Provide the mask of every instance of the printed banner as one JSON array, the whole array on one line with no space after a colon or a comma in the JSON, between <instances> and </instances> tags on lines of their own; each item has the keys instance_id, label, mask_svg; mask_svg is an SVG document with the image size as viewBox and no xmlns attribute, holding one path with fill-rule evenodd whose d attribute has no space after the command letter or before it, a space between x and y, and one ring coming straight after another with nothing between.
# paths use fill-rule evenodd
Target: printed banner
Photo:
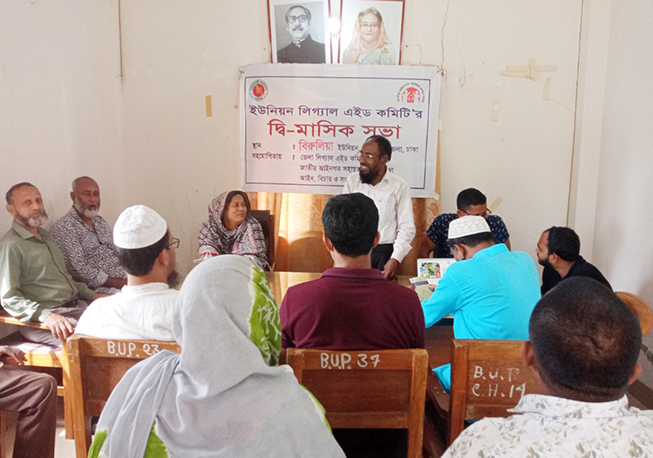
<instances>
[{"instance_id":1,"label":"printed banner","mask_svg":"<svg viewBox=\"0 0 653 458\"><path fill-rule=\"evenodd\" d=\"M360 149L365 139L372 135L382 135L388 138L394 148L388 169L408 181L412 197L432 197L435 187L439 100L441 75L436 67L273 64L247 66L242 69L241 88L241 125L243 189L247 191L288 192L319 194L339 194L349 173L358 173Z\"/></svg>"}]
</instances>

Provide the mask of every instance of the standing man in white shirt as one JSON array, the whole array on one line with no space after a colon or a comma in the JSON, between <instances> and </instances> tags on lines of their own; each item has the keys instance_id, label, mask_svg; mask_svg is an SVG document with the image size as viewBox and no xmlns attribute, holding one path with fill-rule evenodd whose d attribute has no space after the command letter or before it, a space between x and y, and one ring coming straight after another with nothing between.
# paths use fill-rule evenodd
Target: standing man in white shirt
<instances>
[{"instance_id":1,"label":"standing man in white shirt","mask_svg":"<svg viewBox=\"0 0 653 458\"><path fill-rule=\"evenodd\" d=\"M177 274L175 269L177 248L180 240L171 236L166 222L157 212L143 205L135 205L122 212L114 226L113 237L121 264L127 273L127 285L117 294L95 301L84 313L80 319L75 332L81 334L107 339L140 339L170 341L175 340L172 330L173 313L179 292L172 288L176 282Z\"/></svg>"},{"instance_id":2,"label":"standing man in white shirt","mask_svg":"<svg viewBox=\"0 0 653 458\"><path fill-rule=\"evenodd\" d=\"M379 211L379 225L380 239L379 243L372 252L372 267L383 271L386 278L391 279L395 277L400 263L411 250L411 243L415 235L415 228L409 187L406 181L387 170L387 162L391 160L392 148L388 139L382 136L375 135L366 139L360 151L360 164L359 173L354 173L347 177L343 190L343 194L359 192L373 199Z\"/></svg>"}]
</instances>

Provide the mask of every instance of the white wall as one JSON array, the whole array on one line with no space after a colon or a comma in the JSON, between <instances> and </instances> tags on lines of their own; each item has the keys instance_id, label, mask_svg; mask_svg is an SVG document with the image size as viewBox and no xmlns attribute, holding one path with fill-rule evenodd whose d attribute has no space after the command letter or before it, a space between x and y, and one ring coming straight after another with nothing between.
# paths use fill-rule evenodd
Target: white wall
<instances>
[{"instance_id":1,"label":"white wall","mask_svg":"<svg viewBox=\"0 0 653 458\"><path fill-rule=\"evenodd\" d=\"M597 207L597 195L601 145L601 130L603 121L605 82L607 70L610 10L610 3L602 0L585 0L583 4L583 11L577 105L572 174L568 223L579 235L581 240L581 253L587 260L592 260L593 254L595 219Z\"/></svg>"},{"instance_id":2,"label":"white wall","mask_svg":"<svg viewBox=\"0 0 653 458\"><path fill-rule=\"evenodd\" d=\"M649 20L653 15L653 3L634 0L616 0L612 2L603 124L602 129L600 167L593 253L595 263L603 272L616 290L624 290L642 296L649 304L653 304L653 214L651 210L651 197L653 193L653 91L651 84L653 69L653 33ZM653 367L642 360L646 371L644 380L649 386L653 385ZM653 335L649 334L644 340L653 349Z\"/></svg>"},{"instance_id":3,"label":"white wall","mask_svg":"<svg viewBox=\"0 0 653 458\"><path fill-rule=\"evenodd\" d=\"M117 3L80 1L60 2L35 2L9 1L0 3L0 185L4 203L4 194L11 185L21 181L30 181L40 188L52 223L70 208L69 194L71 181L77 176L87 174L95 177L105 191L103 202L103 213L116 216L120 207L116 192L120 174L115 158L119 151L120 103ZM4 233L10 225L10 216L2 210L0 220L0 232Z\"/></svg>"},{"instance_id":4,"label":"white wall","mask_svg":"<svg viewBox=\"0 0 653 458\"><path fill-rule=\"evenodd\" d=\"M653 303L653 252L651 200L653 193L653 91L650 77L653 72L653 31L646 21L653 13L653 3L625 0L613 1L611 14L609 50L602 135L597 214L595 228L594 259L617 289L626 290L643 296L649 303Z\"/></svg>"},{"instance_id":5,"label":"white wall","mask_svg":"<svg viewBox=\"0 0 653 458\"><path fill-rule=\"evenodd\" d=\"M11 0L0 3L0 114L1 190L20 180L31 180L41 189L53 221L67 210L69 183L76 175L89 174L99 181L103 197L102 212L111 224L124 207L138 202L153 206L167 219L174 234L182 239L179 261L182 273L192 267L196 246L196 235L211 198L221 191L240 186L238 98L239 67L252 63L269 62L267 7L265 0L233 2L209 0L121 0L120 28L117 0L70 0L66 2L29 2ZM456 193L467 186L479 187L492 200L499 195L505 200L498 211L508 223L514 248L531 252L540 233L547 226L566 223L573 141L581 1L557 0L548 1L420 0L405 3L403 64L443 65L447 72L442 97L442 210L454 210ZM536 81L499 75L507 65L527 65L530 57L539 65L555 65L557 71L542 73ZM213 96L213 118L205 115L205 95ZM8 215L0 219L0 233L10 224Z\"/></svg>"},{"instance_id":6,"label":"white wall","mask_svg":"<svg viewBox=\"0 0 653 458\"><path fill-rule=\"evenodd\" d=\"M467 187L477 187L487 195L490 203L498 196L504 198L498 212L507 223L513 248L527 251L534 256L534 248L542 230L554 224L561 225L566 223L571 167L581 11L581 1L501 1L464 0L460 1L406 2L403 63L442 65L446 71L441 102L442 131L441 145L442 211L455 211L455 199L458 192ZM506 66L527 65L530 58L535 59L536 65L554 65L557 71L540 73L536 81L530 79L502 76L501 72Z\"/></svg>"}]
</instances>

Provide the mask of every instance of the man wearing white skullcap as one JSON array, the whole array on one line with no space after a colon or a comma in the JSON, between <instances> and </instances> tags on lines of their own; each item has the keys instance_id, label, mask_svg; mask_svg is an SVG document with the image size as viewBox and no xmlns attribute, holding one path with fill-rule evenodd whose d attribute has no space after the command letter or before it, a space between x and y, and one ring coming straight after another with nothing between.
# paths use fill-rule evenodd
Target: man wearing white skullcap
<instances>
[{"instance_id":1,"label":"man wearing white skullcap","mask_svg":"<svg viewBox=\"0 0 653 458\"><path fill-rule=\"evenodd\" d=\"M157 212L143 205L135 205L122 212L114 226L113 237L121 264L127 274L127 283L118 294L95 301L84 313L79 321L75 332L100 338L111 339L140 339L169 341L174 340L172 329L172 315L179 291L169 287L175 285L177 274L175 269L176 253L180 239L172 238L166 222Z\"/></svg>"},{"instance_id":2,"label":"man wearing white skullcap","mask_svg":"<svg viewBox=\"0 0 653 458\"><path fill-rule=\"evenodd\" d=\"M426 327L430 327L448 314L452 314L454 335L458 339L491 339L528 340L528 325L531 313L540 298L539 277L534 261L527 253L518 251L510 252L504 243L497 244L486 220L480 216L465 216L451 221L448 232L448 243L454 257L458 261L448 268L430 298L422 302ZM444 388L449 390L451 365L444 365L434 370Z\"/></svg>"}]
</instances>

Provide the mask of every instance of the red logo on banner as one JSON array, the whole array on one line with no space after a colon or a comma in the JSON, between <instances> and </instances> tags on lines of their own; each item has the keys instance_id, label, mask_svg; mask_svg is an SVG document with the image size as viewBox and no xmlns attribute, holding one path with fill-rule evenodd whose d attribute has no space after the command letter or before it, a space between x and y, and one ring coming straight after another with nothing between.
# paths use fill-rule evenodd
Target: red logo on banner
<instances>
[{"instance_id":1,"label":"red logo on banner","mask_svg":"<svg viewBox=\"0 0 653 458\"><path fill-rule=\"evenodd\" d=\"M425 94L423 88L419 85L415 83L408 83L401 87L397 97L398 101L409 104L417 104L421 103L425 101Z\"/></svg>"},{"instance_id":2,"label":"red logo on banner","mask_svg":"<svg viewBox=\"0 0 653 458\"><path fill-rule=\"evenodd\" d=\"M417 88L411 87L406 89L402 92L402 101L406 102L407 103L414 103L422 101L420 96L421 96L420 92Z\"/></svg>"},{"instance_id":3,"label":"red logo on banner","mask_svg":"<svg viewBox=\"0 0 653 458\"><path fill-rule=\"evenodd\" d=\"M256 101L261 101L267 96L268 92L268 88L266 83L262 80L255 80L250 86L250 97Z\"/></svg>"}]
</instances>

